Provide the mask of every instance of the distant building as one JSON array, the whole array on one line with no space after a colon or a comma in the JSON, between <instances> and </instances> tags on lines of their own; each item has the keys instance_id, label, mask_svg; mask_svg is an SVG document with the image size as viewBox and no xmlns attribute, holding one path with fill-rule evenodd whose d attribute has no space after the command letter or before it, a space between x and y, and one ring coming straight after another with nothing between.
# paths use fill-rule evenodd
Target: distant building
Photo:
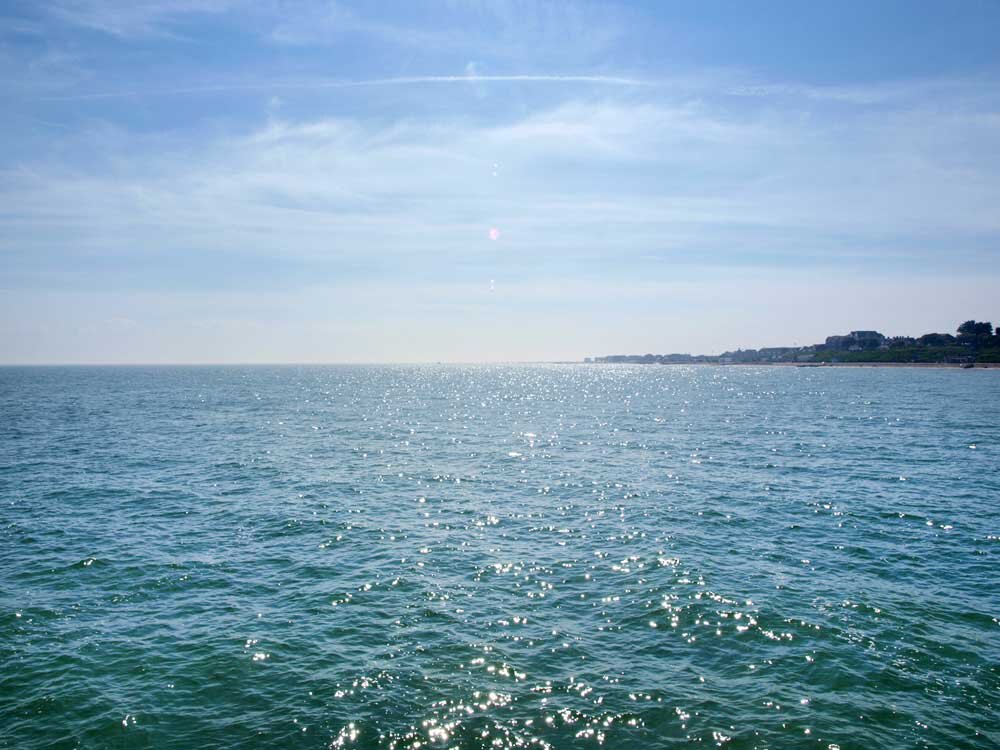
<instances>
[{"instance_id":1,"label":"distant building","mask_svg":"<svg viewBox=\"0 0 1000 750\"><path fill-rule=\"evenodd\" d=\"M757 351L760 358L773 361L781 360L798 350L794 347L765 347Z\"/></svg>"},{"instance_id":2,"label":"distant building","mask_svg":"<svg viewBox=\"0 0 1000 750\"><path fill-rule=\"evenodd\" d=\"M877 331L853 331L846 335L830 336L825 339L825 349L837 351L861 351L881 348L886 346L886 337Z\"/></svg>"},{"instance_id":3,"label":"distant building","mask_svg":"<svg viewBox=\"0 0 1000 750\"><path fill-rule=\"evenodd\" d=\"M849 336L837 335L826 337L824 345L826 349L837 351L847 351L853 342Z\"/></svg>"}]
</instances>

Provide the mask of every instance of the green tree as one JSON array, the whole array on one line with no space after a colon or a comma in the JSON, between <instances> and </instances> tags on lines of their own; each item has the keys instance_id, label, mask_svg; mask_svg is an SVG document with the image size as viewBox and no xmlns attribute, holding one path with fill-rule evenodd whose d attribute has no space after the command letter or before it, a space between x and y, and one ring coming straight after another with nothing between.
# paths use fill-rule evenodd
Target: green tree
<instances>
[{"instance_id":1,"label":"green tree","mask_svg":"<svg viewBox=\"0 0 1000 750\"><path fill-rule=\"evenodd\" d=\"M949 334L933 333L929 333L923 335L917 339L918 343L923 346L943 346L954 343L954 338Z\"/></svg>"},{"instance_id":2,"label":"green tree","mask_svg":"<svg viewBox=\"0 0 1000 750\"><path fill-rule=\"evenodd\" d=\"M993 331L993 327L991 322L978 322L974 320L967 320L958 327L957 331L960 335L973 336L987 336L991 335Z\"/></svg>"}]
</instances>

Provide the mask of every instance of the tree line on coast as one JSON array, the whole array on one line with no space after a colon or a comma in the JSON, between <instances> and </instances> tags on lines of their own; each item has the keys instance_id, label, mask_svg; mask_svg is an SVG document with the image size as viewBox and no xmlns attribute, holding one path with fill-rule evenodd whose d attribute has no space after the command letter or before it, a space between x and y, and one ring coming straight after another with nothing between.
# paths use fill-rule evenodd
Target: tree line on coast
<instances>
[{"instance_id":1,"label":"tree line on coast","mask_svg":"<svg viewBox=\"0 0 1000 750\"><path fill-rule=\"evenodd\" d=\"M994 328L990 321L967 320L958 326L955 334L943 333L927 333L918 337L896 336L888 337L882 346L852 351L834 353L828 350L816 352L815 362L891 362L914 363L1000 363L1000 327Z\"/></svg>"},{"instance_id":2,"label":"tree line on coast","mask_svg":"<svg viewBox=\"0 0 1000 750\"><path fill-rule=\"evenodd\" d=\"M827 337L824 343L800 347L771 347L759 349L741 349L716 355L667 354L613 355L590 358L584 361L600 363L672 364L833 363L951 363L955 364L1000 363L1000 326L995 328L990 321L967 320L958 326L955 333L927 333L918 337L902 336L886 336L876 331L853 331L848 334Z\"/></svg>"}]
</instances>

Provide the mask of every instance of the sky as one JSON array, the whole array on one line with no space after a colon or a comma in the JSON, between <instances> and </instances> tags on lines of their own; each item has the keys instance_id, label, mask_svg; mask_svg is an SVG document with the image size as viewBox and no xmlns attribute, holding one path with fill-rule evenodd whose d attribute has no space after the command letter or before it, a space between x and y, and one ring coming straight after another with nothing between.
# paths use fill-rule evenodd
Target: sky
<instances>
[{"instance_id":1,"label":"sky","mask_svg":"<svg viewBox=\"0 0 1000 750\"><path fill-rule=\"evenodd\" d=\"M728 349L810 344L856 328L906 335L952 330L966 318L1000 321L1000 1L930 2L525 2L521 0L448 0L396 3L277 0L5 0L0 12L0 363L410 362L571 360L612 353L719 353Z\"/></svg>"}]
</instances>

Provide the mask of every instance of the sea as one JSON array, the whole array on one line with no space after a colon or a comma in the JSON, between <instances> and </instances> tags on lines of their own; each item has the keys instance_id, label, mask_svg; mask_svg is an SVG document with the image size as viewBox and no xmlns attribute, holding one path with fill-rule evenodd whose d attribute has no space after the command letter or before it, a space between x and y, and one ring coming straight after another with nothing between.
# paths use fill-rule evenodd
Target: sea
<instances>
[{"instance_id":1,"label":"sea","mask_svg":"<svg viewBox=\"0 0 1000 750\"><path fill-rule=\"evenodd\" d=\"M0 367L0 748L383 748L391 750L561 748L998 748L1000 732L1000 370L601 365L76 367Z\"/></svg>"}]
</instances>

